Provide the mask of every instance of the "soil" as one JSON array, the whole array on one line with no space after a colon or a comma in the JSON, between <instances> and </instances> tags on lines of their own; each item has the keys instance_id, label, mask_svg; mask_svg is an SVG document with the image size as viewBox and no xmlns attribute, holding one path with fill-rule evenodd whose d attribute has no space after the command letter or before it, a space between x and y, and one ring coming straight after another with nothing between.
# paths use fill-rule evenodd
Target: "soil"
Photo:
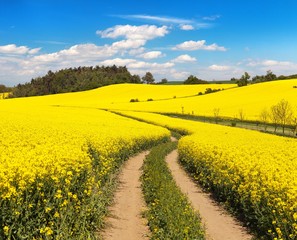
<instances>
[{"instance_id":1,"label":"soil","mask_svg":"<svg viewBox=\"0 0 297 240\"><path fill-rule=\"evenodd\" d=\"M114 204L109 208L110 213L106 220L106 227L102 234L103 239L110 240L144 240L149 239L150 233L146 219L141 216L145 208L145 203L142 195L140 177L142 172L141 168L148 151L131 158L125 163L119 176L119 185L115 193L114 200ZM202 222L205 227L207 240L250 240L254 237L242 226L238 220L226 212L226 210L211 198L210 194L204 192L188 175L178 162L178 152L175 150L166 156L166 161L170 169L177 184L180 188L188 197L194 208L201 216ZM177 139L171 139L174 141Z\"/></svg>"},{"instance_id":2,"label":"soil","mask_svg":"<svg viewBox=\"0 0 297 240\"><path fill-rule=\"evenodd\" d=\"M145 208L145 202L142 195L140 177L142 172L141 169L145 156L149 153L147 151L130 158L126 163L125 163L119 176L119 184L114 197L114 204L109 209L110 213L106 220L106 227L103 233L103 239L110 240L141 240L149 239L150 232L147 224L147 220L141 216Z\"/></svg>"},{"instance_id":3,"label":"soil","mask_svg":"<svg viewBox=\"0 0 297 240\"><path fill-rule=\"evenodd\" d=\"M205 193L187 174L183 168L179 165L178 160L178 154L177 150L175 150L168 155L167 154L166 161L177 184L183 192L187 195L195 210L199 212L203 223L205 227L206 231L206 239L211 240L247 240L254 239L252 235L248 233L247 229L242 226L236 219L229 214L210 197L210 194Z\"/></svg>"}]
</instances>

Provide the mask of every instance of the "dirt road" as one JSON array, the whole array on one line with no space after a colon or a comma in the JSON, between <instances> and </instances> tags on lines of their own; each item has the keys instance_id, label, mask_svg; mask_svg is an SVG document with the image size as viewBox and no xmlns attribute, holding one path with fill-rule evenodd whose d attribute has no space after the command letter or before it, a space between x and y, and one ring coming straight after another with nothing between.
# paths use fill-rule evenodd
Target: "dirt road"
<instances>
[{"instance_id":1,"label":"dirt road","mask_svg":"<svg viewBox=\"0 0 297 240\"><path fill-rule=\"evenodd\" d=\"M144 152L134 157L130 158L124 165L120 174L119 179L119 185L114 197L114 204L110 208L111 215L106 219L107 226L103 234L103 239L110 240L138 240L142 240L149 239L149 230L146 219L142 218L142 212L145 207L145 203L142 195L140 178L141 174L141 167L146 156L149 152Z\"/></svg>"},{"instance_id":2,"label":"dirt road","mask_svg":"<svg viewBox=\"0 0 297 240\"><path fill-rule=\"evenodd\" d=\"M192 180L178 163L178 153L176 149L166 157L166 161L177 184L183 192L187 195L193 206L200 214L202 221L205 226L206 230L206 238L210 240L248 240L252 239L252 235L249 234L245 228L241 226L237 220L231 216L221 207L211 199L209 194L203 192Z\"/></svg>"}]
</instances>

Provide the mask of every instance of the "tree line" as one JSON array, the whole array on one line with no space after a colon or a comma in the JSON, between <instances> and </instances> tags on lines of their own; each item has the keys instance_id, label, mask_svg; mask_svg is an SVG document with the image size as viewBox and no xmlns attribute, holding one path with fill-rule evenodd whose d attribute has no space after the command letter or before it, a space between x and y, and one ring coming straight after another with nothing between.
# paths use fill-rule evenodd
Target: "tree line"
<instances>
[{"instance_id":1,"label":"tree line","mask_svg":"<svg viewBox=\"0 0 297 240\"><path fill-rule=\"evenodd\" d=\"M271 70L266 71L266 75L257 75L252 78L251 77L248 73L249 72L245 72L240 78L234 78L234 77L230 79L231 81L237 83L239 87L248 85L249 83L253 84L258 83L270 81L281 80L292 79L297 78L297 74L285 76L286 75L282 75L278 76L274 74Z\"/></svg>"},{"instance_id":2,"label":"tree line","mask_svg":"<svg viewBox=\"0 0 297 240\"><path fill-rule=\"evenodd\" d=\"M13 91L12 90L12 88L10 87L6 87L5 85L1 84L0 85L0 93L5 93Z\"/></svg>"},{"instance_id":3,"label":"tree line","mask_svg":"<svg viewBox=\"0 0 297 240\"><path fill-rule=\"evenodd\" d=\"M12 93L8 97L19 97L36 96L60 93L72 92L88 90L112 84L127 83L138 83L155 84L155 78L151 72L147 72L142 78L138 75L132 75L126 67L113 65L114 66L97 66L70 68L62 69L58 71L54 72L50 70L45 76L34 78L29 82L23 84L19 84L11 88L0 83L0 93L8 92ZM265 75L257 75L252 78L246 71L240 78L231 78L231 82L237 83L240 86L244 86L255 83L278 80L297 78L297 74L286 76L283 75L277 76L269 70ZM193 75L191 75L181 83L186 84L208 84L208 81L200 79ZM168 79L164 78L156 84L164 84L168 83Z\"/></svg>"},{"instance_id":4,"label":"tree line","mask_svg":"<svg viewBox=\"0 0 297 240\"><path fill-rule=\"evenodd\" d=\"M287 100L283 99L278 102L269 108L263 108L259 114L258 120L252 121L247 120L243 109L239 109L237 117L234 118L231 123L231 126L236 126L236 121L238 120L242 123L247 122L254 125L255 123L258 127L259 124L263 125L265 133L268 127L270 126L274 128L274 133L276 133L278 128L281 128L283 136L285 133L285 128L290 129L297 137L297 113L295 113L292 106ZM220 116L220 108L213 108L213 118L216 124L222 121L231 121L226 118Z\"/></svg>"},{"instance_id":5,"label":"tree line","mask_svg":"<svg viewBox=\"0 0 297 240\"><path fill-rule=\"evenodd\" d=\"M112 66L104 66L68 68L53 72L50 70L45 76L32 79L31 82L23 84L19 84L12 89L11 97L18 97L37 96L51 94L71 92L81 91L88 90L112 84L127 83L141 83L141 78L137 75L131 75L131 74L126 67L118 67L114 65Z\"/></svg>"}]
</instances>

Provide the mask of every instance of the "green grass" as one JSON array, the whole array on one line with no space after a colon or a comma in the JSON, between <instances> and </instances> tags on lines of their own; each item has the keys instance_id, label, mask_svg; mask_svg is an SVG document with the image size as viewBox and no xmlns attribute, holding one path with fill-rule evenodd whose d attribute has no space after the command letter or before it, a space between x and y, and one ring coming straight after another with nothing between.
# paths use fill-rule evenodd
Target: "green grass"
<instances>
[{"instance_id":1,"label":"green grass","mask_svg":"<svg viewBox=\"0 0 297 240\"><path fill-rule=\"evenodd\" d=\"M177 147L177 143L173 142L169 142L154 147L146 158L144 163L142 179L142 186L146 203L147 203L148 209L145 214L148 220L152 234L151 239L177 239L175 240L184 239L205 239L203 227L202 227L199 215L194 211L187 198L180 190L177 186L165 161L165 156Z\"/></svg>"}]
</instances>

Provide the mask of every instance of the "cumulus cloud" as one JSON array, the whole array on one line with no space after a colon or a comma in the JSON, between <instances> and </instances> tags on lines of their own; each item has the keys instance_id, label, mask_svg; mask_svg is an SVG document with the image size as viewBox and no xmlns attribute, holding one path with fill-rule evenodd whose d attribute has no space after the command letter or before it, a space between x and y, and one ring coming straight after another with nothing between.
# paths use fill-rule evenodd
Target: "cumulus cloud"
<instances>
[{"instance_id":1,"label":"cumulus cloud","mask_svg":"<svg viewBox=\"0 0 297 240\"><path fill-rule=\"evenodd\" d=\"M169 68L174 66L174 63L167 62L165 63L150 63L142 61L138 61L135 59L131 59L113 58L115 59L110 59L99 62L104 65L115 65L122 66L124 65L128 67L128 69L141 69L139 68L146 69L151 69L149 68L156 69Z\"/></svg>"},{"instance_id":2,"label":"cumulus cloud","mask_svg":"<svg viewBox=\"0 0 297 240\"><path fill-rule=\"evenodd\" d=\"M183 55L181 55L171 61L174 62L179 63L190 62L194 62L198 60L194 57L192 57L186 54Z\"/></svg>"},{"instance_id":3,"label":"cumulus cloud","mask_svg":"<svg viewBox=\"0 0 297 240\"><path fill-rule=\"evenodd\" d=\"M98 46L94 44L78 44L80 45L75 45L67 49L62 50L58 52L48 54L44 54L36 56L34 56L32 60L34 61L47 62L53 62L57 61L59 62L67 60L71 60L73 61L85 59L101 59L112 56L117 53L117 47L110 46L108 45L102 46Z\"/></svg>"},{"instance_id":4,"label":"cumulus cloud","mask_svg":"<svg viewBox=\"0 0 297 240\"><path fill-rule=\"evenodd\" d=\"M142 39L126 39L128 40L117 41L119 42L114 42L111 47L112 48L120 50L121 49L135 49L144 46L146 42L146 40Z\"/></svg>"},{"instance_id":5,"label":"cumulus cloud","mask_svg":"<svg viewBox=\"0 0 297 240\"><path fill-rule=\"evenodd\" d=\"M37 48L31 49L25 46L19 46L19 47L14 44L10 44L8 45L0 46L0 54L14 54L18 55L31 54L37 54L40 50L42 48Z\"/></svg>"},{"instance_id":6,"label":"cumulus cloud","mask_svg":"<svg viewBox=\"0 0 297 240\"><path fill-rule=\"evenodd\" d=\"M179 44L172 48L174 50L183 50L190 51L199 50L216 51L226 51L227 49L225 47L219 46L216 44L215 43L210 45L206 45L206 40L194 41L190 40L192 41L186 41L180 44Z\"/></svg>"},{"instance_id":7,"label":"cumulus cloud","mask_svg":"<svg viewBox=\"0 0 297 240\"><path fill-rule=\"evenodd\" d=\"M266 60L262 62L262 65L267 66L289 66L293 64L293 63L286 61L280 61L270 60Z\"/></svg>"},{"instance_id":8,"label":"cumulus cloud","mask_svg":"<svg viewBox=\"0 0 297 240\"><path fill-rule=\"evenodd\" d=\"M230 66L218 65L215 64L210 66L209 65L208 69L216 71L224 71L229 70L232 68Z\"/></svg>"},{"instance_id":9,"label":"cumulus cloud","mask_svg":"<svg viewBox=\"0 0 297 240\"><path fill-rule=\"evenodd\" d=\"M191 74L190 72L182 71L178 71L174 69L173 68L170 72L170 76L171 75L173 79L177 80L181 80L183 81Z\"/></svg>"},{"instance_id":10,"label":"cumulus cloud","mask_svg":"<svg viewBox=\"0 0 297 240\"><path fill-rule=\"evenodd\" d=\"M139 55L145 52L145 48L143 47L139 47L141 48L133 49L129 50L128 53L129 55L134 56Z\"/></svg>"},{"instance_id":11,"label":"cumulus cloud","mask_svg":"<svg viewBox=\"0 0 297 240\"><path fill-rule=\"evenodd\" d=\"M256 66L263 66L267 67L280 66L290 66L295 65L294 63L287 61L268 60L257 60L259 61L251 60L252 59L248 60L247 66L255 67Z\"/></svg>"},{"instance_id":12,"label":"cumulus cloud","mask_svg":"<svg viewBox=\"0 0 297 240\"><path fill-rule=\"evenodd\" d=\"M158 58L163 56L162 52L160 51L149 51L151 52L147 52L139 55L137 56L145 59L153 59Z\"/></svg>"},{"instance_id":13,"label":"cumulus cloud","mask_svg":"<svg viewBox=\"0 0 297 240\"><path fill-rule=\"evenodd\" d=\"M168 77L168 73L170 73L173 71L174 63L170 62L160 63L153 62L153 63L143 61L139 61L135 59L134 59L115 58L113 59L104 60L99 63L106 66L118 65L116 66L126 66L132 74L144 75L146 73L145 72L149 71L153 74L160 77L163 76L164 78L164 75Z\"/></svg>"},{"instance_id":14,"label":"cumulus cloud","mask_svg":"<svg viewBox=\"0 0 297 240\"><path fill-rule=\"evenodd\" d=\"M110 38L114 39L119 37L123 37L127 39L133 39L150 40L158 37L162 37L169 33L168 28L167 26L158 27L154 25L143 25L139 26L125 25L117 25L115 26L102 31L95 32L103 38Z\"/></svg>"},{"instance_id":15,"label":"cumulus cloud","mask_svg":"<svg viewBox=\"0 0 297 240\"><path fill-rule=\"evenodd\" d=\"M195 28L191 25L187 24L181 24L180 27L181 30L186 30L184 31L192 30Z\"/></svg>"}]
</instances>

